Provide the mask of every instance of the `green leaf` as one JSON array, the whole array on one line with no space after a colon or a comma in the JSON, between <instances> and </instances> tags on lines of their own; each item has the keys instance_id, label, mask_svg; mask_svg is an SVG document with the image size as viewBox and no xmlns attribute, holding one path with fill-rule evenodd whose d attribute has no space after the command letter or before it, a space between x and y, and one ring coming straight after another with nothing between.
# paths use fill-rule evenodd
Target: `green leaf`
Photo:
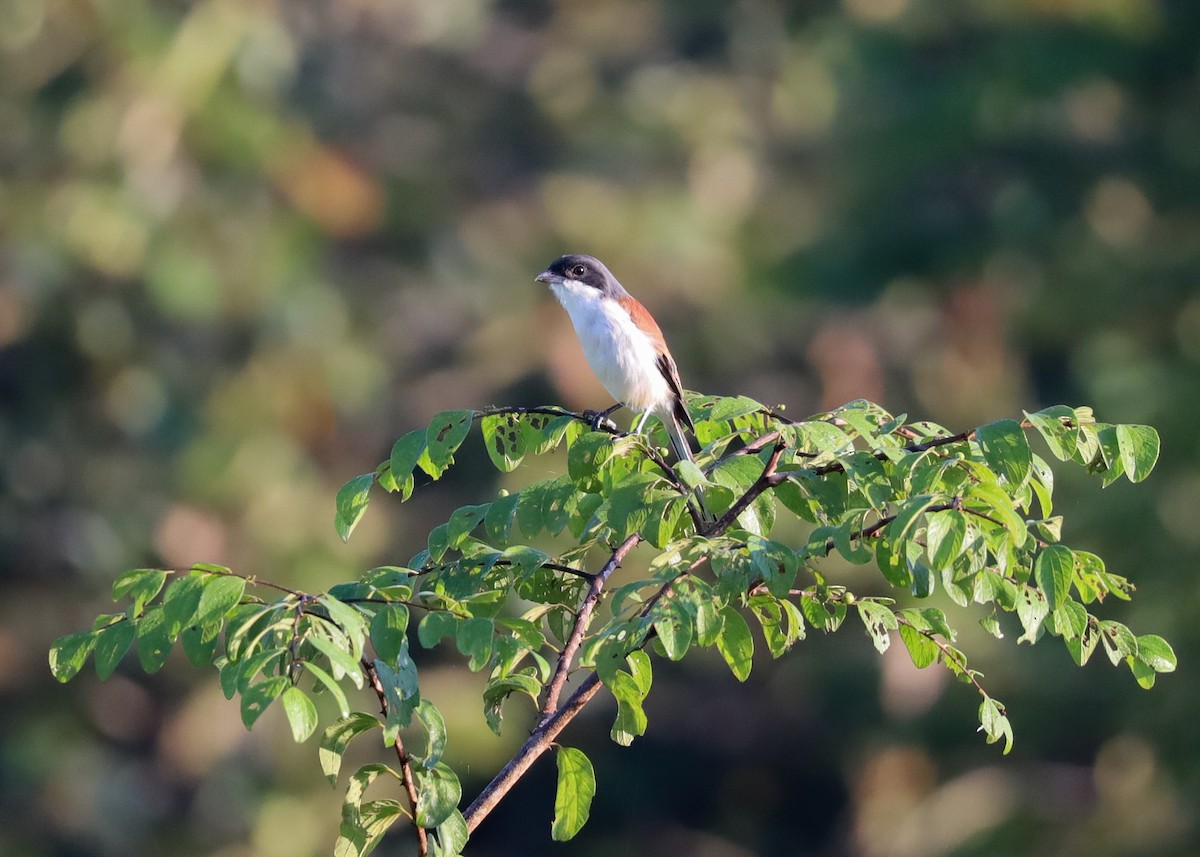
<instances>
[{"instance_id":1,"label":"green leaf","mask_svg":"<svg viewBox=\"0 0 1200 857\"><path fill-rule=\"evenodd\" d=\"M1148 665L1143 661L1134 657L1129 657L1126 660L1138 684L1144 689L1150 689L1154 686L1156 679L1156 672Z\"/></svg>"},{"instance_id":2,"label":"green leaf","mask_svg":"<svg viewBox=\"0 0 1200 857\"><path fill-rule=\"evenodd\" d=\"M430 561L436 563L441 562L445 554L449 547L449 524L442 524L433 528L430 532L427 539L427 550Z\"/></svg>"},{"instance_id":3,"label":"green leaf","mask_svg":"<svg viewBox=\"0 0 1200 857\"><path fill-rule=\"evenodd\" d=\"M368 629L367 620L359 610L329 594L318 596L317 602L326 608L331 620L339 626L346 635L351 644L350 654L356 660L362 656L363 650Z\"/></svg>"},{"instance_id":4,"label":"green leaf","mask_svg":"<svg viewBox=\"0 0 1200 857\"><path fill-rule=\"evenodd\" d=\"M1143 635L1137 637L1137 659L1158 674L1172 672L1177 668L1177 658L1172 648L1165 639L1157 635Z\"/></svg>"},{"instance_id":5,"label":"green leaf","mask_svg":"<svg viewBox=\"0 0 1200 857\"><path fill-rule=\"evenodd\" d=\"M710 482L702 470L693 462L686 459L675 462L674 469L676 473L685 486L692 488L707 486Z\"/></svg>"},{"instance_id":6,"label":"green leaf","mask_svg":"<svg viewBox=\"0 0 1200 857\"><path fill-rule=\"evenodd\" d=\"M444 611L433 611L424 616L418 626L418 639L423 648L434 648L444 637L454 635L460 620L454 615Z\"/></svg>"},{"instance_id":7,"label":"green leaf","mask_svg":"<svg viewBox=\"0 0 1200 857\"><path fill-rule=\"evenodd\" d=\"M144 671L152 674L162 668L169 654L174 637L170 632L162 607L158 607L146 612L137 623L137 648L140 662Z\"/></svg>"},{"instance_id":8,"label":"green leaf","mask_svg":"<svg viewBox=\"0 0 1200 857\"><path fill-rule=\"evenodd\" d=\"M888 632L899 628L897 619L891 608L886 605L870 599L861 599L855 602L860 617L868 634L871 638L878 652L882 653L886 652L890 645L891 639Z\"/></svg>"},{"instance_id":9,"label":"green leaf","mask_svg":"<svg viewBox=\"0 0 1200 857\"><path fill-rule=\"evenodd\" d=\"M247 729L251 728L267 707L289 687L289 680L284 676L273 676L251 686L243 693L240 708L243 722Z\"/></svg>"},{"instance_id":10,"label":"green leaf","mask_svg":"<svg viewBox=\"0 0 1200 857\"><path fill-rule=\"evenodd\" d=\"M964 514L954 509L949 509L928 514L926 520L927 527L926 534L927 555L934 568L941 569L948 568L962 552L967 530L967 522Z\"/></svg>"},{"instance_id":11,"label":"green leaf","mask_svg":"<svg viewBox=\"0 0 1200 857\"><path fill-rule=\"evenodd\" d=\"M310 644L328 659L335 679L339 680L343 676L349 676L357 688L363 687L363 678L359 660L350 653L329 639L314 635L306 636L306 642Z\"/></svg>"},{"instance_id":12,"label":"green leaf","mask_svg":"<svg viewBox=\"0 0 1200 857\"><path fill-rule=\"evenodd\" d=\"M1053 513L1053 504L1054 474L1050 467L1040 456L1034 455L1032 477L1030 485L1038 500L1043 518L1049 518Z\"/></svg>"},{"instance_id":13,"label":"green leaf","mask_svg":"<svg viewBox=\"0 0 1200 857\"><path fill-rule=\"evenodd\" d=\"M379 659L390 664L395 662L405 639L409 618L409 611L406 605L398 603L381 605L370 622L369 638Z\"/></svg>"},{"instance_id":14,"label":"green leaf","mask_svg":"<svg viewBox=\"0 0 1200 857\"><path fill-rule=\"evenodd\" d=\"M1013 420L1005 419L979 427L976 431L975 436L986 462L992 469L1006 484L1008 492L1012 493L1024 486L1030 475L1032 466L1032 452L1020 424Z\"/></svg>"},{"instance_id":15,"label":"green leaf","mask_svg":"<svg viewBox=\"0 0 1200 857\"><path fill-rule=\"evenodd\" d=\"M920 669L926 668L937 660L939 652L938 647L935 642L916 629L907 624L899 624L899 633L914 665Z\"/></svg>"},{"instance_id":16,"label":"green leaf","mask_svg":"<svg viewBox=\"0 0 1200 857\"><path fill-rule=\"evenodd\" d=\"M97 632L83 632L67 635L56 639L49 652L49 664L53 675L60 682L65 683L77 674L96 645L98 637Z\"/></svg>"},{"instance_id":17,"label":"green leaf","mask_svg":"<svg viewBox=\"0 0 1200 857\"><path fill-rule=\"evenodd\" d=\"M1124 472L1124 460L1121 454L1119 438L1115 426L1107 424L1096 424L1092 429L1094 430L1098 452L1088 462L1089 471L1102 473L1102 486L1106 487L1116 481Z\"/></svg>"},{"instance_id":18,"label":"green leaf","mask_svg":"<svg viewBox=\"0 0 1200 857\"><path fill-rule=\"evenodd\" d=\"M1069 596L1075 565L1074 554L1070 549L1060 544L1051 544L1038 553L1034 566L1034 575L1039 587L1046 597L1048 609L1052 612Z\"/></svg>"},{"instance_id":19,"label":"green leaf","mask_svg":"<svg viewBox=\"0 0 1200 857\"><path fill-rule=\"evenodd\" d=\"M660 601L654 628L669 660L680 660L686 653L691 644L695 622L694 617L679 599L672 598Z\"/></svg>"},{"instance_id":20,"label":"green leaf","mask_svg":"<svg viewBox=\"0 0 1200 857\"><path fill-rule=\"evenodd\" d=\"M508 545L515 515L520 498L518 494L508 494L497 499L490 504L484 518L484 528L486 536L491 542L499 547L504 547Z\"/></svg>"},{"instance_id":21,"label":"green leaf","mask_svg":"<svg viewBox=\"0 0 1200 857\"><path fill-rule=\"evenodd\" d=\"M516 515L516 519L522 533L527 538L532 538L536 536L544 529L543 506L543 499L550 483L544 482L539 482L529 486L520 492Z\"/></svg>"},{"instance_id":22,"label":"green leaf","mask_svg":"<svg viewBox=\"0 0 1200 857\"><path fill-rule=\"evenodd\" d=\"M497 469L503 472L511 472L520 464L526 453L526 440L518 416L512 413L482 416L481 427L485 445L489 456Z\"/></svg>"},{"instance_id":23,"label":"green leaf","mask_svg":"<svg viewBox=\"0 0 1200 857\"><path fill-rule=\"evenodd\" d=\"M468 842L469 834L468 826L461 812L457 809L436 829L436 837L431 844L431 857L459 857Z\"/></svg>"},{"instance_id":24,"label":"green leaf","mask_svg":"<svg viewBox=\"0 0 1200 857\"><path fill-rule=\"evenodd\" d=\"M873 553L869 545L860 535L856 535L860 530L863 519L861 515L856 515L847 518L833 530L832 536L835 547L847 561L856 564L866 564L873 558Z\"/></svg>"},{"instance_id":25,"label":"green leaf","mask_svg":"<svg viewBox=\"0 0 1200 857\"><path fill-rule=\"evenodd\" d=\"M354 712L326 728L321 739L319 750L319 758L323 773L329 781L331 786L336 784L345 750L352 739L374 728L383 727L376 716L363 712Z\"/></svg>"},{"instance_id":26,"label":"green leaf","mask_svg":"<svg viewBox=\"0 0 1200 857\"><path fill-rule=\"evenodd\" d=\"M281 697L281 701L296 743L301 743L309 738L317 726L318 718L316 707L306 694L297 687L292 686L285 689Z\"/></svg>"},{"instance_id":27,"label":"green leaf","mask_svg":"<svg viewBox=\"0 0 1200 857\"><path fill-rule=\"evenodd\" d=\"M418 800L416 805L415 820L419 826L427 829L436 827L450 817L455 810L461 798L461 786L455 772L442 761L435 766L414 772L417 783Z\"/></svg>"},{"instance_id":28,"label":"green leaf","mask_svg":"<svg viewBox=\"0 0 1200 857\"><path fill-rule=\"evenodd\" d=\"M413 472L424 454L426 445L426 429L417 429L407 433L396 441L390 453L389 462L390 472L401 493L401 501L407 501L411 496L415 486Z\"/></svg>"},{"instance_id":29,"label":"green leaf","mask_svg":"<svg viewBox=\"0 0 1200 857\"><path fill-rule=\"evenodd\" d=\"M369 491L375 480L374 472L357 476L345 483L338 491L336 497L335 528L343 542L347 541L365 512L369 499Z\"/></svg>"},{"instance_id":30,"label":"green leaf","mask_svg":"<svg viewBox=\"0 0 1200 857\"><path fill-rule=\"evenodd\" d=\"M313 675L330 693L334 698L341 716L346 718L349 714L349 702L339 683L326 671L311 661L306 661L302 663L303 669Z\"/></svg>"},{"instance_id":31,"label":"green leaf","mask_svg":"<svg viewBox=\"0 0 1200 857\"><path fill-rule=\"evenodd\" d=\"M686 508L686 500L678 496L666 495L655 501L648 510L647 521L643 534L648 542L661 550L665 548L674 538L676 530Z\"/></svg>"},{"instance_id":32,"label":"green leaf","mask_svg":"<svg viewBox=\"0 0 1200 857\"><path fill-rule=\"evenodd\" d=\"M189 575L175 579L167 588L163 598L162 609L167 628L167 634L173 641L186 626L192 623L197 614L203 589L203 583L199 577Z\"/></svg>"},{"instance_id":33,"label":"green leaf","mask_svg":"<svg viewBox=\"0 0 1200 857\"><path fill-rule=\"evenodd\" d=\"M719 612L723 622L721 630L716 639L716 646L732 672L739 681L745 681L751 673L754 644L747 622L733 607L727 606Z\"/></svg>"},{"instance_id":34,"label":"green leaf","mask_svg":"<svg viewBox=\"0 0 1200 857\"><path fill-rule=\"evenodd\" d=\"M1063 461L1069 460L1074 454L1077 448L1080 433L1078 417L1074 409L1064 405L1056 405L1034 413L1025 412L1025 416L1041 435L1056 458Z\"/></svg>"},{"instance_id":35,"label":"green leaf","mask_svg":"<svg viewBox=\"0 0 1200 857\"><path fill-rule=\"evenodd\" d=\"M630 674L618 669L612 675L607 677L606 684L612 692L618 704L618 710L610 734L611 740L622 746L629 746L635 738L645 734L648 722L642 703L645 697L644 684Z\"/></svg>"},{"instance_id":36,"label":"green leaf","mask_svg":"<svg viewBox=\"0 0 1200 857\"><path fill-rule=\"evenodd\" d=\"M643 699L648 693L651 687L653 675L652 664L649 654L642 650L634 650L627 655L626 660L631 676L634 680Z\"/></svg>"},{"instance_id":37,"label":"green leaf","mask_svg":"<svg viewBox=\"0 0 1200 857\"><path fill-rule=\"evenodd\" d=\"M444 717L436 706L429 699L421 699L416 708L415 713L427 736L427 745L421 764L427 768L437 765L444 754L448 738Z\"/></svg>"},{"instance_id":38,"label":"green leaf","mask_svg":"<svg viewBox=\"0 0 1200 857\"><path fill-rule=\"evenodd\" d=\"M452 514L447 525L447 537L449 548L458 549L469 534L484 519L491 504L462 506Z\"/></svg>"},{"instance_id":39,"label":"green leaf","mask_svg":"<svg viewBox=\"0 0 1200 857\"><path fill-rule=\"evenodd\" d=\"M115 602L128 594L133 602L132 616L136 616L141 613L144 606L160 592L168 576L166 571L155 569L135 569L126 572L119 576L113 584L112 591L112 597Z\"/></svg>"},{"instance_id":40,"label":"green leaf","mask_svg":"<svg viewBox=\"0 0 1200 857\"><path fill-rule=\"evenodd\" d=\"M259 651L252 655L238 662L236 689L243 694L261 671L266 676L270 674L267 668L274 667L273 672L280 673L279 664L281 660L287 657L288 650L282 646L278 646Z\"/></svg>"},{"instance_id":41,"label":"green leaf","mask_svg":"<svg viewBox=\"0 0 1200 857\"><path fill-rule=\"evenodd\" d=\"M873 454L862 449L842 459L852 486L860 491L874 509L881 512L894 497L895 491L889 479L883 463Z\"/></svg>"},{"instance_id":42,"label":"green leaf","mask_svg":"<svg viewBox=\"0 0 1200 857\"><path fill-rule=\"evenodd\" d=\"M907 589L912 586L914 578L904 555L904 543L895 541L885 531L885 535L877 538L875 546L876 563L884 577L890 584L898 588Z\"/></svg>"},{"instance_id":43,"label":"green leaf","mask_svg":"<svg viewBox=\"0 0 1200 857\"><path fill-rule=\"evenodd\" d=\"M1138 425L1118 425L1115 430L1121 459L1125 473L1131 482L1137 483L1145 479L1153 469L1159 457L1160 441L1157 431L1150 426Z\"/></svg>"},{"instance_id":44,"label":"green leaf","mask_svg":"<svg viewBox=\"0 0 1200 857\"><path fill-rule=\"evenodd\" d=\"M713 421L729 421L739 417L764 410L764 405L748 397L738 396L721 398L713 405L706 419Z\"/></svg>"},{"instance_id":45,"label":"green leaf","mask_svg":"<svg viewBox=\"0 0 1200 857\"><path fill-rule=\"evenodd\" d=\"M1005 741L1004 755L1006 755L1011 751L1013 744L1013 732L1005 711L1000 703L989 697L985 697L979 708L979 718L981 725L981 729L987 737L987 743L991 744L1003 737Z\"/></svg>"},{"instance_id":46,"label":"green leaf","mask_svg":"<svg viewBox=\"0 0 1200 857\"><path fill-rule=\"evenodd\" d=\"M364 802L362 798L366 790L377 777L385 773L397 776L394 771L382 764L369 764L360 768L351 777L342 808L342 822L334 849L334 857L364 857L372 851L382 836L402 811L398 802L382 800Z\"/></svg>"},{"instance_id":47,"label":"green leaf","mask_svg":"<svg viewBox=\"0 0 1200 857\"><path fill-rule=\"evenodd\" d=\"M1035 643L1040 635L1042 624L1049 611L1049 607L1046 596L1038 590L1026 585L1021 585L1017 593L1016 611L1024 629L1025 633L1017 639L1018 644L1024 642Z\"/></svg>"},{"instance_id":48,"label":"green leaf","mask_svg":"<svg viewBox=\"0 0 1200 857\"><path fill-rule=\"evenodd\" d=\"M374 663L375 671L384 690L387 707L384 730L384 744L389 747L394 745L400 729L411 724L412 715L420 701L417 669L408 652L407 645L404 645L394 666L382 662L377 659Z\"/></svg>"},{"instance_id":49,"label":"green leaf","mask_svg":"<svg viewBox=\"0 0 1200 857\"><path fill-rule=\"evenodd\" d=\"M1023 517L1014 506L1014 501L998 484L983 482L971 482L964 491L964 502L975 511L999 520L1012 539L1013 547L1019 548L1024 545L1028 537L1027 526Z\"/></svg>"},{"instance_id":50,"label":"green leaf","mask_svg":"<svg viewBox=\"0 0 1200 857\"><path fill-rule=\"evenodd\" d=\"M221 620L207 624L195 624L184 629L180 636L181 642L185 653L191 663L195 666L202 666L212 663L215 654L217 642L223 626Z\"/></svg>"},{"instance_id":51,"label":"green leaf","mask_svg":"<svg viewBox=\"0 0 1200 857\"><path fill-rule=\"evenodd\" d=\"M458 651L469 658L468 668L473 672L477 672L487 665L491 655L494 624L492 619L484 617L474 617L459 625L456 634L456 640Z\"/></svg>"},{"instance_id":52,"label":"green leaf","mask_svg":"<svg viewBox=\"0 0 1200 857\"><path fill-rule=\"evenodd\" d=\"M596 789L594 769L590 761L582 751L574 748L558 746L556 759L558 776L555 801L555 811L552 826L552 840L565 841L572 839L587 822Z\"/></svg>"},{"instance_id":53,"label":"green leaf","mask_svg":"<svg viewBox=\"0 0 1200 857\"><path fill-rule=\"evenodd\" d=\"M525 693L536 705L542 685L535 677L524 672L518 672L491 679L485 687L483 697L485 718L491 730L499 736L502 717L502 702L513 692Z\"/></svg>"},{"instance_id":54,"label":"green leaf","mask_svg":"<svg viewBox=\"0 0 1200 857\"><path fill-rule=\"evenodd\" d=\"M1138 649L1137 639L1129 629L1121 623L1109 620L1100 622L1100 635L1107 655L1114 667L1119 665L1122 660L1129 657L1136 657Z\"/></svg>"},{"instance_id":55,"label":"green leaf","mask_svg":"<svg viewBox=\"0 0 1200 857\"><path fill-rule=\"evenodd\" d=\"M132 644L136 630L132 621L126 621L113 624L100 631L95 646L95 667L97 675L102 681L109 678Z\"/></svg>"},{"instance_id":56,"label":"green leaf","mask_svg":"<svg viewBox=\"0 0 1200 857\"><path fill-rule=\"evenodd\" d=\"M239 604L246 588L247 581L240 577L228 575L218 575L214 574L202 578L204 588L200 598L199 605L191 624L204 626L224 619L233 608Z\"/></svg>"},{"instance_id":57,"label":"green leaf","mask_svg":"<svg viewBox=\"0 0 1200 857\"><path fill-rule=\"evenodd\" d=\"M696 644L703 647L711 646L715 644L722 627L722 620L716 605L711 597L700 599L697 605L696 618Z\"/></svg>"},{"instance_id":58,"label":"green leaf","mask_svg":"<svg viewBox=\"0 0 1200 857\"><path fill-rule=\"evenodd\" d=\"M1065 607L1073 605L1083 616L1082 627L1077 628L1076 636L1065 641L1066 646L1070 654L1077 665L1082 666L1087 663L1100 641L1101 635L1099 624L1093 617L1089 617L1083 607L1072 601L1063 605Z\"/></svg>"},{"instance_id":59,"label":"green leaf","mask_svg":"<svg viewBox=\"0 0 1200 857\"><path fill-rule=\"evenodd\" d=\"M427 428L425 453L420 462L428 474L436 481L454 461L453 456L467 435L474 417L474 412L470 410L453 410L442 412L435 416Z\"/></svg>"},{"instance_id":60,"label":"green leaf","mask_svg":"<svg viewBox=\"0 0 1200 857\"><path fill-rule=\"evenodd\" d=\"M597 432L589 432L576 439L571 445L568 452L568 472L572 481L583 490L589 490L593 487L599 487L595 479L600 470L613 454L613 440L609 434Z\"/></svg>"},{"instance_id":61,"label":"green leaf","mask_svg":"<svg viewBox=\"0 0 1200 857\"><path fill-rule=\"evenodd\" d=\"M711 474L712 481L717 485L730 489L735 498L743 494L749 487L755 483L763 471L764 463L754 456L739 456L723 460ZM766 490L738 516L738 525L755 535L764 536L769 534L775 522L776 514L772 492Z\"/></svg>"},{"instance_id":62,"label":"green leaf","mask_svg":"<svg viewBox=\"0 0 1200 857\"><path fill-rule=\"evenodd\" d=\"M640 532L646 528L649 516L648 500L652 495L652 488L660 479L652 473L636 473L631 475L614 487L609 496L609 509L608 520L615 533L614 541L618 541L635 532Z\"/></svg>"}]
</instances>

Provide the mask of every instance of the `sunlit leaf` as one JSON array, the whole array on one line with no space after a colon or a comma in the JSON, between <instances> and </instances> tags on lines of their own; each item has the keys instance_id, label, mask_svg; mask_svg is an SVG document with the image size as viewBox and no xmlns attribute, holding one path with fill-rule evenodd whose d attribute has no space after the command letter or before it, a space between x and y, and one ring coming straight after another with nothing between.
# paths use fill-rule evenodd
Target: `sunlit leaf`
<instances>
[{"instance_id":1,"label":"sunlit leaf","mask_svg":"<svg viewBox=\"0 0 1200 857\"><path fill-rule=\"evenodd\" d=\"M592 764L583 752L574 748L558 746L556 757L558 771L554 817L552 825L552 838L556 841L565 841L573 838L588 820L591 803L596 791L596 781Z\"/></svg>"},{"instance_id":2,"label":"sunlit leaf","mask_svg":"<svg viewBox=\"0 0 1200 857\"><path fill-rule=\"evenodd\" d=\"M317 726L318 718L315 706L309 697L297 687L293 686L283 691L281 698L281 702L288 720L295 742L300 743L309 738Z\"/></svg>"},{"instance_id":3,"label":"sunlit leaf","mask_svg":"<svg viewBox=\"0 0 1200 857\"><path fill-rule=\"evenodd\" d=\"M733 607L726 607L720 613L722 620L721 630L716 639L716 646L732 672L739 681L745 681L751 672L753 656L753 639L745 619Z\"/></svg>"},{"instance_id":4,"label":"sunlit leaf","mask_svg":"<svg viewBox=\"0 0 1200 857\"><path fill-rule=\"evenodd\" d=\"M369 499L369 491L375 480L375 473L366 473L353 478L344 484L337 493L335 501L336 510L335 517L335 528L342 541L347 541L365 512Z\"/></svg>"},{"instance_id":5,"label":"sunlit leaf","mask_svg":"<svg viewBox=\"0 0 1200 857\"><path fill-rule=\"evenodd\" d=\"M50 649L49 660L51 670L56 679L61 682L69 681L80 670L97 643L98 634L94 632L84 632L64 636L57 639Z\"/></svg>"},{"instance_id":6,"label":"sunlit leaf","mask_svg":"<svg viewBox=\"0 0 1200 857\"><path fill-rule=\"evenodd\" d=\"M322 770L332 786L336 783L340 770L343 756L346 748L352 739L365 732L383 726L376 716L362 712L354 712L327 727L323 734L318 753Z\"/></svg>"}]
</instances>

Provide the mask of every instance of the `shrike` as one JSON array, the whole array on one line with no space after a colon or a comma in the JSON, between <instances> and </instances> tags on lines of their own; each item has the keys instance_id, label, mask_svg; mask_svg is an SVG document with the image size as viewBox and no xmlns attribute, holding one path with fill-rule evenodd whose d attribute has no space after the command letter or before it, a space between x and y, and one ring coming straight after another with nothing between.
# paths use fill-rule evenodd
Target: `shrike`
<instances>
[{"instance_id":1,"label":"shrike","mask_svg":"<svg viewBox=\"0 0 1200 857\"><path fill-rule=\"evenodd\" d=\"M606 390L618 402L642 415L634 432L641 431L649 414L658 418L666 429L673 450L679 458L694 459L691 446L683 429L695 430L685 405L678 369L658 325L644 306L630 295L602 262L592 256L572 254L557 259L535 280L548 284L570 316L588 363Z\"/></svg>"}]
</instances>

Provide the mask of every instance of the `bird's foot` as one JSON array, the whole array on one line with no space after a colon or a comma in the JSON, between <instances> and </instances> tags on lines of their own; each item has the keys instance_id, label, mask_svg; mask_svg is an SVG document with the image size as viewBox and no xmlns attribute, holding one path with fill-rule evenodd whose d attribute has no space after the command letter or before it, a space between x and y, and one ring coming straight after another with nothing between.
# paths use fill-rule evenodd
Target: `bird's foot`
<instances>
[{"instance_id":1,"label":"bird's foot","mask_svg":"<svg viewBox=\"0 0 1200 857\"><path fill-rule=\"evenodd\" d=\"M614 432L618 431L616 424L610 419L610 415L622 406L619 403L603 411L585 410L583 413L584 417L589 420L592 431L601 431Z\"/></svg>"}]
</instances>

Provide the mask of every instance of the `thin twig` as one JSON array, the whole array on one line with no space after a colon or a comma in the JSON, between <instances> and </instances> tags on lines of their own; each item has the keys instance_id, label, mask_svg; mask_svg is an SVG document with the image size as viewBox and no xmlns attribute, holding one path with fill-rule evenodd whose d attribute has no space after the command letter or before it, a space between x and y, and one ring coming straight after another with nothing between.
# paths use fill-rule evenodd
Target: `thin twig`
<instances>
[{"instance_id":1,"label":"thin twig","mask_svg":"<svg viewBox=\"0 0 1200 857\"><path fill-rule=\"evenodd\" d=\"M540 713L540 719L544 720L555 712L562 689L566 681L574 656L582 641L604 584L630 551L642 541L640 533L633 533L614 549L608 561L591 579L591 583L578 611L573 627L558 657L554 673L546 689L545 697Z\"/></svg>"},{"instance_id":2,"label":"thin twig","mask_svg":"<svg viewBox=\"0 0 1200 857\"><path fill-rule=\"evenodd\" d=\"M569 574L589 581L593 575L589 572L562 564L548 561L542 563L541 567ZM460 565L461 561L457 561L429 566L425 566L416 571L412 576L417 577L423 576L433 573L448 570ZM504 559L497 559L492 565L508 567L515 564L512 560Z\"/></svg>"},{"instance_id":3,"label":"thin twig","mask_svg":"<svg viewBox=\"0 0 1200 857\"><path fill-rule=\"evenodd\" d=\"M959 652L937 637L934 632L916 627L913 623L898 615L897 619L899 623L911 628L918 633L935 644L945 659L954 663L982 697L990 698L986 691L969 668L963 656Z\"/></svg>"},{"instance_id":4,"label":"thin twig","mask_svg":"<svg viewBox=\"0 0 1200 857\"><path fill-rule=\"evenodd\" d=\"M429 852L427 832L416 821L416 812L418 797L409 757L399 735L397 733L394 746L400 767L401 779L408 800L418 844L418 857L427 857ZM377 695L385 721L388 713L386 693L373 663L364 657L362 664L372 688Z\"/></svg>"}]
</instances>

